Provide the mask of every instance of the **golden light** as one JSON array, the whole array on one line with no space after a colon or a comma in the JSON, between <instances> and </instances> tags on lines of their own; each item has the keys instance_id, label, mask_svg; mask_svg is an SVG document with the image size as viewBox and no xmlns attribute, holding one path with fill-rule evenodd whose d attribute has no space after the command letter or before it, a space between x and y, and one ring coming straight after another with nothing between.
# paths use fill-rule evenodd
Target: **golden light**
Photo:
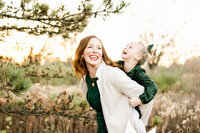
<instances>
[{"instance_id":1,"label":"golden light","mask_svg":"<svg viewBox=\"0 0 200 133\"><path fill-rule=\"evenodd\" d=\"M126 0L131 2L130 6L121 14L116 15L112 15L105 20L105 21L100 18L91 18L88 26L85 31L77 35L76 42L63 40L60 36L52 38L48 38L48 36L31 36L25 33L12 32L11 36L4 38L5 42L0 42L0 55L12 58L17 62L22 63L27 56L30 52L30 47L34 47L34 54L38 53L42 48L46 44L48 48L47 51L52 54L50 56L43 59L54 59L56 58L66 62L69 57L73 57L75 49L81 39L86 36L93 34L99 37L103 42L105 47L108 54L113 60L117 60L121 59L121 53L123 46L132 41L136 41L141 40L139 33L151 32L155 34L153 39L149 39L150 43L162 44L168 41L174 34L174 33L180 29L175 38L175 45L172 49L166 50L168 51L162 58L160 65L168 66L175 60L179 63L183 64L186 60L195 56L200 56L200 38L198 37L200 33L200 18L200 13L200 1L196 0L178 0L174 1L158 0ZM51 8L54 8L62 4L66 4L64 0L59 1L53 0L50 1L46 0L39 0L42 2L49 3ZM74 9L79 1L74 1L69 8ZM168 36L164 39L159 36L163 35L163 34ZM22 22L18 22L19 24L23 24Z\"/></svg>"}]
</instances>

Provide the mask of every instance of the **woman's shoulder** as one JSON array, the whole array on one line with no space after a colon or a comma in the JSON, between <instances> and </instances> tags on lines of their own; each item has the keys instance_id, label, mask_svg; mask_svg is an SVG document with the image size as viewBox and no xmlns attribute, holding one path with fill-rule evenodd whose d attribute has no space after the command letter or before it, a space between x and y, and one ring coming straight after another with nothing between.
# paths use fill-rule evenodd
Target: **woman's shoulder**
<instances>
[{"instance_id":1,"label":"woman's shoulder","mask_svg":"<svg viewBox=\"0 0 200 133\"><path fill-rule=\"evenodd\" d=\"M120 73L124 73L119 67L115 67L107 65L107 72L110 73L117 73L115 74Z\"/></svg>"},{"instance_id":2,"label":"woman's shoulder","mask_svg":"<svg viewBox=\"0 0 200 133\"><path fill-rule=\"evenodd\" d=\"M101 75L99 74L102 73L102 72L107 75L110 76L116 75L117 74L124 73L120 68L108 65L106 63L102 63L100 67L99 67L97 71L97 75Z\"/></svg>"}]
</instances>

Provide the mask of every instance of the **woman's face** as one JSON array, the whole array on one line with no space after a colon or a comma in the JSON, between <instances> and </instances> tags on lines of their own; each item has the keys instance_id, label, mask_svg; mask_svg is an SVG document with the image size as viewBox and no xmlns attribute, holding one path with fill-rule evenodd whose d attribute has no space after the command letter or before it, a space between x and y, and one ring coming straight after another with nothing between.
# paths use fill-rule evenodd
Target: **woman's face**
<instances>
[{"instance_id":1,"label":"woman's face","mask_svg":"<svg viewBox=\"0 0 200 133\"><path fill-rule=\"evenodd\" d=\"M88 43L83 53L83 57L85 60L87 66L98 67L99 65L102 61L102 47L101 43L98 39L94 38L92 38Z\"/></svg>"}]
</instances>

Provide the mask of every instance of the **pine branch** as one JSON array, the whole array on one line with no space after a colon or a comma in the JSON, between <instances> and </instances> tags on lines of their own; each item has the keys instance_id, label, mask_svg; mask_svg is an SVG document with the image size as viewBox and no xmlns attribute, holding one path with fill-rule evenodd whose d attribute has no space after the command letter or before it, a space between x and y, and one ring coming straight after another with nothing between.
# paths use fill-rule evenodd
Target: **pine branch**
<instances>
[{"instance_id":1,"label":"pine branch","mask_svg":"<svg viewBox=\"0 0 200 133\"><path fill-rule=\"evenodd\" d=\"M71 12L66 10L64 5L60 7L56 10L50 11L49 6L45 4L40 4L35 2L32 6L32 8L28 8L29 4L25 1L22 0L21 5L20 7L15 7L12 5L7 6L4 10L0 10L0 18L3 19L7 19L24 20L24 24L26 21L26 26L23 26L19 27L15 25L7 24L9 25L5 24L0 26L0 30L11 30L13 29L19 31L26 32L30 34L38 35L47 34L50 36L57 34L61 34L65 38L69 37L68 36L67 34L71 33L82 32L84 29L88 24L88 19L92 17L92 16L96 17L97 16L103 16L105 17L110 15L111 14L119 13L129 4L126 4L123 0L119 5L113 6L114 5L112 0L105 0L102 2L97 10L92 9L93 5L90 4L88 0L84 0L80 2L80 4L78 8L79 12L75 13L71 13ZM34 24L35 26L32 25Z\"/></svg>"}]
</instances>

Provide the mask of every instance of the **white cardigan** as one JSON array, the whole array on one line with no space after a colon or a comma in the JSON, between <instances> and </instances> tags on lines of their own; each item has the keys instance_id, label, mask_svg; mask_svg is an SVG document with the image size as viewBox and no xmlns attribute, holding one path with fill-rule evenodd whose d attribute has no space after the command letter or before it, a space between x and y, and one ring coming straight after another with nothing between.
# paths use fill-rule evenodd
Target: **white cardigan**
<instances>
[{"instance_id":1,"label":"white cardigan","mask_svg":"<svg viewBox=\"0 0 200 133\"><path fill-rule=\"evenodd\" d=\"M116 67L113 67L106 65L103 61L99 66L96 73L96 77L98 77L97 84L99 89L102 108L107 128L109 133L124 133L128 120L131 120L132 124L135 124L131 118L132 114L131 107L128 101L129 97L137 97L144 92L144 87L138 84L127 76L123 71ZM86 96L86 94L88 89L84 76L84 78L81 82L81 86Z\"/></svg>"}]
</instances>

